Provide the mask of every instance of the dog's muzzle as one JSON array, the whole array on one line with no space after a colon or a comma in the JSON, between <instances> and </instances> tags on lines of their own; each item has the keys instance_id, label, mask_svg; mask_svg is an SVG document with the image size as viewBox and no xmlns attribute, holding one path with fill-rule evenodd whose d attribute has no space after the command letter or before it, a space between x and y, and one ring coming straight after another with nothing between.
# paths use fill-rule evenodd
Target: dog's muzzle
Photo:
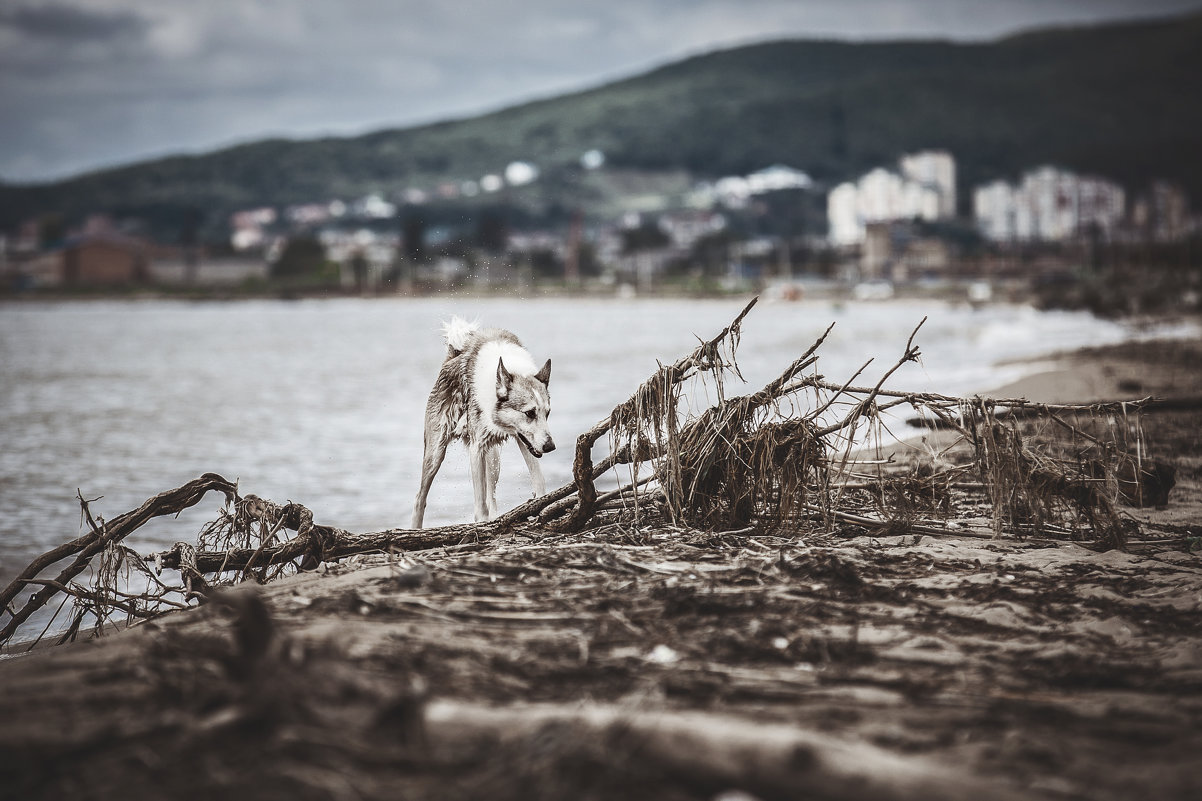
<instances>
[{"instance_id":1,"label":"dog's muzzle","mask_svg":"<svg viewBox=\"0 0 1202 801\"><path fill-rule=\"evenodd\" d=\"M541 458L544 454L555 450L556 447L553 441L549 439L545 442L543 448L536 448L526 437L519 433L515 432L515 434L521 441L532 455L536 458Z\"/></svg>"}]
</instances>

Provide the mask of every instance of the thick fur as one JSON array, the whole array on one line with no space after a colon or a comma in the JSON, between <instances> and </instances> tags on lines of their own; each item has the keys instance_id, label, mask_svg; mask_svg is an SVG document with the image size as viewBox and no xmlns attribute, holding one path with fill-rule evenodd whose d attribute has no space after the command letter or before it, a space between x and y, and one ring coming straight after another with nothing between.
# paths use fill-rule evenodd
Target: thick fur
<instances>
[{"instance_id":1,"label":"thick fur","mask_svg":"<svg viewBox=\"0 0 1202 801\"><path fill-rule=\"evenodd\" d=\"M428 400L425 419L422 477L413 511L412 528L421 529L430 486L444 459L447 446L456 438L465 442L469 451L474 499L474 520L486 521L497 514L495 492L499 471L500 445L513 436L528 466L535 496L545 493L545 482L537 459L556 448L548 430L550 359L540 369L515 335L503 329L483 329L456 316L442 327L448 351Z\"/></svg>"}]
</instances>

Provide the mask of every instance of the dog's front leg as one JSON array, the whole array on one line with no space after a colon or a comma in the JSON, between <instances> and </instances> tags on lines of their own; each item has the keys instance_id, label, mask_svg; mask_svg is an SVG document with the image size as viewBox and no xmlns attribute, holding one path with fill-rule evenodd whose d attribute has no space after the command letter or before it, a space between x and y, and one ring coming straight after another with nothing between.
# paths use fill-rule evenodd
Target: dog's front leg
<instances>
[{"instance_id":1,"label":"dog's front leg","mask_svg":"<svg viewBox=\"0 0 1202 801\"><path fill-rule=\"evenodd\" d=\"M529 471L532 484L533 493L533 497L537 498L545 494L545 481L540 464L538 459L531 454L523 443L520 440L516 440Z\"/></svg>"},{"instance_id":2,"label":"dog's front leg","mask_svg":"<svg viewBox=\"0 0 1202 801\"><path fill-rule=\"evenodd\" d=\"M488 468L487 463L488 449L479 442L470 442L468 447L474 500L474 522L485 522L489 520L488 487Z\"/></svg>"}]
</instances>

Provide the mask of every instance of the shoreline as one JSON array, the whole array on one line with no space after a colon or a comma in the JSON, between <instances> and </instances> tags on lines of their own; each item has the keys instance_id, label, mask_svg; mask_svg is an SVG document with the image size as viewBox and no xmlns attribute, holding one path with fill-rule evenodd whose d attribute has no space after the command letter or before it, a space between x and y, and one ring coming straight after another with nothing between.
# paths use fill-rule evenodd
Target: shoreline
<instances>
[{"instance_id":1,"label":"shoreline","mask_svg":"<svg viewBox=\"0 0 1202 801\"><path fill-rule=\"evenodd\" d=\"M1065 351L1051 351L1046 355L1021 361L1036 366L1053 364L1052 369L1039 369L980 395L995 398L1021 398L1040 403L1084 404L1107 401L1136 400L1150 396L1165 398L1202 393L1202 367L1191 370L1186 360L1194 358L1192 354L1202 354L1202 333L1183 332L1179 336L1136 338L1105 346L1091 346ZM1154 355L1158 350L1172 353L1157 359ZM1180 323L1184 320L1175 319L1162 324ZM1197 327L1198 321L1190 319L1190 323Z\"/></svg>"},{"instance_id":2,"label":"shoreline","mask_svg":"<svg viewBox=\"0 0 1202 801\"><path fill-rule=\"evenodd\" d=\"M791 303L813 301L882 303L921 300L982 306L995 304L1027 305L1046 310L1087 311L1097 313L1086 305L1054 303L1025 283L1006 280L994 282L991 299L974 300L973 289L982 279L952 277L929 283L915 282L894 284L888 297L857 297L857 284L824 277L806 276L792 279L746 280L732 284L671 281L641 288L627 282L595 283L571 288L557 281L538 282L523 286L507 284L484 285L468 284L453 286L432 285L386 291L359 291L348 287L275 284L232 285L132 285L121 287L88 286L22 291L0 291L0 304L133 300L229 302L249 300L314 300L455 297L467 299L498 298L564 298L628 300L670 298L697 299L747 299L756 294L766 301ZM1153 316L1198 315L1197 309L1168 307L1149 313ZM1150 314L1139 310L1106 309L1115 313L1095 315L1110 319L1122 319Z\"/></svg>"},{"instance_id":3,"label":"shoreline","mask_svg":"<svg viewBox=\"0 0 1202 801\"><path fill-rule=\"evenodd\" d=\"M881 799L958 798L967 786L987 798L1193 799L1202 789L1192 758L1202 749L1202 636L1197 629L1202 557L1180 542L1101 552L1069 540L989 539L882 531L696 531L663 526L627 530L617 524L579 536L532 530L447 548L349 559L102 637L0 661L0 784L32 798L78 794L77 776L87 776L88 797L137 801L173 794L220 795L235 786L247 795L325 798L334 781L347 797L446 799L482 797L567 797L668 797L704 801L736 788L766 799L791 797L797 786L822 787L829 797L858 798L866 785ZM1202 394L1202 337L1122 344L1051 354L1030 364L1050 365L996 391L1037 401L1089 402L1125 396ZM1124 509L1128 518L1184 537L1202 535L1202 412L1171 412L1144 420L1150 442L1166 446L1179 466L1178 487L1167 509ZM711 762L730 748L730 732L739 733L740 756L716 775ZM672 748L687 728L694 749ZM777 761L771 743L788 745Z\"/></svg>"}]
</instances>

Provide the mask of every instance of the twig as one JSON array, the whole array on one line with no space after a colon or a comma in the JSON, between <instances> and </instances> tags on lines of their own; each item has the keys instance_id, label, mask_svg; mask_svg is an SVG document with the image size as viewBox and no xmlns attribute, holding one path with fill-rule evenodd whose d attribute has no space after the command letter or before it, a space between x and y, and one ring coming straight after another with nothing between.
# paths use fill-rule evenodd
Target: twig
<instances>
[{"instance_id":1,"label":"twig","mask_svg":"<svg viewBox=\"0 0 1202 801\"><path fill-rule=\"evenodd\" d=\"M108 544L118 542L154 517L176 514L198 502L210 491L221 491L230 502L236 495L236 486L217 474L207 473L199 478L149 499L136 509L107 522L103 527L96 526L86 535L52 550L31 562L0 594L0 607L8 612L10 603L30 579L36 578L44 569L72 555L76 558L54 579L60 584L65 584L85 569L95 555L101 552ZM7 641L21 624L58 592L54 587L43 586L22 608L11 614L9 621L0 631L0 643Z\"/></svg>"}]
</instances>

